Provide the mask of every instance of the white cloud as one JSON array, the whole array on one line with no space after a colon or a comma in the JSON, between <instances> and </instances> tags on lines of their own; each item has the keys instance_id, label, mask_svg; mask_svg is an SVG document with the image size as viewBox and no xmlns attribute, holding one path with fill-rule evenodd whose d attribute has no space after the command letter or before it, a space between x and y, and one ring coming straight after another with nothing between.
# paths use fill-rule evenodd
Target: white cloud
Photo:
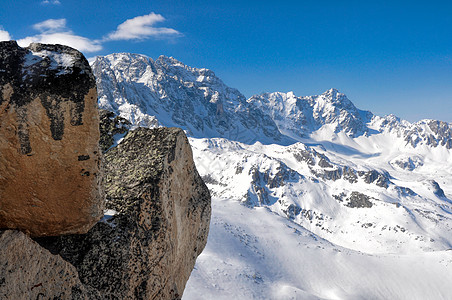
<instances>
[{"instance_id":1,"label":"white cloud","mask_svg":"<svg viewBox=\"0 0 452 300\"><path fill-rule=\"evenodd\" d=\"M99 42L90 40L90 39L80 36L76 35L71 32L58 32L56 33L45 33L32 36L21 39L17 41L20 46L25 47L34 42L50 44L60 44L69 46L83 52L96 52L102 50L102 46Z\"/></svg>"},{"instance_id":2,"label":"white cloud","mask_svg":"<svg viewBox=\"0 0 452 300\"><path fill-rule=\"evenodd\" d=\"M84 52L96 52L101 50L102 46L99 41L94 41L82 36L75 35L71 30L66 27L66 19L50 19L33 25L33 28L41 32L42 33L32 36L26 37L17 41L20 46L25 47L29 45L30 43L35 42L51 44L61 44L69 46Z\"/></svg>"},{"instance_id":3,"label":"white cloud","mask_svg":"<svg viewBox=\"0 0 452 300\"><path fill-rule=\"evenodd\" d=\"M58 5L62 3L58 0L45 0L40 3L46 5L49 4Z\"/></svg>"},{"instance_id":4,"label":"white cloud","mask_svg":"<svg viewBox=\"0 0 452 300\"><path fill-rule=\"evenodd\" d=\"M157 37L174 36L182 34L176 30L171 28L159 27L153 27L154 24L160 22L165 21L165 18L161 14L150 13L150 14L129 19L124 22L118 26L116 31L112 32L105 37L103 41L121 40L144 39L151 37Z\"/></svg>"},{"instance_id":5,"label":"white cloud","mask_svg":"<svg viewBox=\"0 0 452 300\"><path fill-rule=\"evenodd\" d=\"M33 28L41 32L57 32L61 31L66 30L66 19L62 18L64 19L49 19L45 21L33 25Z\"/></svg>"},{"instance_id":6,"label":"white cloud","mask_svg":"<svg viewBox=\"0 0 452 300\"><path fill-rule=\"evenodd\" d=\"M7 41L11 40L11 36L10 35L7 31L3 30L3 28L4 27L0 26L0 41Z\"/></svg>"},{"instance_id":7,"label":"white cloud","mask_svg":"<svg viewBox=\"0 0 452 300\"><path fill-rule=\"evenodd\" d=\"M101 40L92 40L88 38L74 34L67 26L67 22L65 18L59 19L49 19L31 26L40 33L20 39L17 41L20 46L25 47L34 42L52 44L60 44L67 45L85 53L96 52L103 49L102 42L117 40L141 40L152 37L158 38L182 35L176 29L161 27L154 27L154 23L162 22L166 20L161 14L150 13L150 14L129 19L118 26L117 29L109 34ZM8 32L4 31L0 25L0 40L8 40L11 38ZM45 4L57 4L57 1L48 0L41 2Z\"/></svg>"}]
</instances>

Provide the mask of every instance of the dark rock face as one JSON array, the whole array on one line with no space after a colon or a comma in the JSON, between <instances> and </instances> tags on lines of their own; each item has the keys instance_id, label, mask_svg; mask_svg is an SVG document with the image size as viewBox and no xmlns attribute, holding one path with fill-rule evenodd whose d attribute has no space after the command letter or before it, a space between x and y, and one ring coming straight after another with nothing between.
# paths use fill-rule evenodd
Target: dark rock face
<instances>
[{"instance_id":1,"label":"dark rock face","mask_svg":"<svg viewBox=\"0 0 452 300\"><path fill-rule=\"evenodd\" d=\"M302 178L303 176L290 168L282 162L276 168L276 172L269 170L261 170L257 164L248 171L252 178L251 184L252 188L245 195L245 200L244 204L250 207L265 205L271 205L278 199L271 195L272 193L270 189L281 187L292 181L296 182Z\"/></svg>"},{"instance_id":2,"label":"dark rock face","mask_svg":"<svg viewBox=\"0 0 452 300\"><path fill-rule=\"evenodd\" d=\"M374 183L378 186L385 188L388 188L390 182L389 178L389 174L385 173L381 173L375 170L371 170L366 172L362 171L358 172L358 175L364 178L364 181L369 184L370 183Z\"/></svg>"},{"instance_id":3,"label":"dark rock face","mask_svg":"<svg viewBox=\"0 0 452 300\"><path fill-rule=\"evenodd\" d=\"M372 198L364 194L355 191L351 193L351 194L348 198L348 203L345 205L352 208L370 208L374 205L373 204L370 200Z\"/></svg>"},{"instance_id":4,"label":"dark rock face","mask_svg":"<svg viewBox=\"0 0 452 300\"><path fill-rule=\"evenodd\" d=\"M86 287L100 293L100 298L94 293L90 299L177 299L181 298L185 285L194 266L196 258L201 252L206 244L210 218L210 193L195 168L188 140L182 130L174 128L147 129L140 128L129 132L121 143L105 153L105 185L107 197L107 208L114 212L111 217L106 216L103 221L98 223L86 235L75 235L53 238L41 238L36 240L53 253L59 255L76 267L81 281Z\"/></svg>"},{"instance_id":5,"label":"dark rock face","mask_svg":"<svg viewBox=\"0 0 452 300\"><path fill-rule=\"evenodd\" d=\"M20 229L34 236L42 236L75 233L85 233L102 217L104 200L101 185L100 151L98 146L99 136L99 121L95 80L88 62L80 52L67 46L57 45L32 44L27 48L20 48L15 41L0 42L0 175L0 228Z\"/></svg>"},{"instance_id":6,"label":"dark rock face","mask_svg":"<svg viewBox=\"0 0 452 300\"><path fill-rule=\"evenodd\" d=\"M350 167L332 163L327 156L312 149L313 150L299 150L293 154L295 159L300 162L305 162L309 167L312 173L317 177L327 180L331 180L335 181L341 179L347 180L351 183L357 183L359 178L363 179L365 183L369 184L373 183L381 187L388 188L391 183L389 174L385 172L380 172L376 170L362 171L358 171ZM317 159L317 165L321 168L314 168Z\"/></svg>"},{"instance_id":7,"label":"dark rock face","mask_svg":"<svg viewBox=\"0 0 452 300\"><path fill-rule=\"evenodd\" d=\"M21 121L27 122L29 111L25 107L38 97L50 121L51 136L55 140L61 140L64 134L65 120L63 104L69 103L70 124L74 126L83 125L83 114L85 107L85 97L96 85L90 68L86 60L80 52L67 46L58 45L32 44L27 48L20 48L15 41L0 42L0 84L4 96L0 98L0 107L6 100L20 112ZM32 151L29 134L26 123L20 125L19 136L22 154L27 154Z\"/></svg>"}]
</instances>

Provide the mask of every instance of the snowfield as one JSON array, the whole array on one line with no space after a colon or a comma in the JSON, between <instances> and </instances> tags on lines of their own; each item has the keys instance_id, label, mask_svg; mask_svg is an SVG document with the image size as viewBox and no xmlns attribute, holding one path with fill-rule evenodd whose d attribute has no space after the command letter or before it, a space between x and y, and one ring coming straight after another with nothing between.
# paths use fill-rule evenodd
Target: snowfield
<instances>
[{"instance_id":1,"label":"snowfield","mask_svg":"<svg viewBox=\"0 0 452 300\"><path fill-rule=\"evenodd\" d=\"M407 255L393 254L373 255L347 249L333 244L319 237L303 227L276 215L266 208L261 207L251 209L232 201L215 198L212 205L213 213L207 246L199 257L185 290L183 299L411 299L450 299L452 276L452 251L425 252Z\"/></svg>"},{"instance_id":2,"label":"snowfield","mask_svg":"<svg viewBox=\"0 0 452 300\"><path fill-rule=\"evenodd\" d=\"M291 93L266 93L246 99L240 92L227 86L210 70L189 67L174 59L162 56L155 60L142 55L120 53L97 58L92 65L97 80L100 107L112 111L128 120L135 126L177 126L183 128L189 137L198 170L212 193L212 218L208 244L198 260L182 299L450 299L452 295L452 170L452 125L442 121L426 120L411 124L392 115L383 117L358 109L346 96L333 88L320 95L299 97Z\"/></svg>"}]
</instances>

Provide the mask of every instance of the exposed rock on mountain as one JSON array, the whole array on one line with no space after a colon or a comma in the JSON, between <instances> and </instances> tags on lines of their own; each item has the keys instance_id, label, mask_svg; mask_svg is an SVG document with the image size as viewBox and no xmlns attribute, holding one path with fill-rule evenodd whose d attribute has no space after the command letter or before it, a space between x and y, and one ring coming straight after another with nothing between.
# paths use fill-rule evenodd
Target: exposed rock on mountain
<instances>
[{"instance_id":1,"label":"exposed rock on mountain","mask_svg":"<svg viewBox=\"0 0 452 300\"><path fill-rule=\"evenodd\" d=\"M249 144L258 141L264 144L274 143L285 145L311 137L318 139L329 140L342 133L351 138L366 137L390 132L399 137L405 144L414 147L425 145L452 149L452 126L444 121L425 120L415 123L408 122L391 115L384 117L377 116L368 111L358 109L346 96L335 89L331 89L319 95L297 97L293 92L283 93L279 92L256 95L247 100L240 92L227 86L210 70L203 68L192 68L171 57L160 56L157 61L139 54L118 53L96 58L92 66L97 80L100 107L112 111L136 125L150 127L160 125L181 127L193 138L209 138L220 137Z\"/></svg>"},{"instance_id":2,"label":"exposed rock on mountain","mask_svg":"<svg viewBox=\"0 0 452 300\"><path fill-rule=\"evenodd\" d=\"M423 161L421 157L415 156L409 157L411 156L403 156L403 155L393 159L390 163L392 165L405 170L412 171L419 167L423 166Z\"/></svg>"},{"instance_id":3,"label":"exposed rock on mountain","mask_svg":"<svg viewBox=\"0 0 452 300\"><path fill-rule=\"evenodd\" d=\"M189 143L182 130L174 128L165 128L153 129L139 128L128 133L120 144L105 153L105 183L108 212L101 223L96 224L86 235L73 235L54 238L41 238L36 240L53 253L58 254L76 267L81 281L87 288L95 290L101 294L103 299L179 299L198 256L206 245L210 219L210 193L195 168ZM108 114L102 114L106 118L112 119ZM94 293L91 299L98 298Z\"/></svg>"},{"instance_id":4,"label":"exposed rock on mountain","mask_svg":"<svg viewBox=\"0 0 452 300\"><path fill-rule=\"evenodd\" d=\"M371 208L373 205L371 201L369 200L372 198L364 194L355 191L353 192L352 192L348 199L348 203L345 205L352 208Z\"/></svg>"},{"instance_id":5,"label":"exposed rock on mountain","mask_svg":"<svg viewBox=\"0 0 452 300\"><path fill-rule=\"evenodd\" d=\"M101 185L100 153L98 145L99 137L97 99L95 80L87 61L80 52L66 46L57 45L32 44L27 48L20 48L15 41L0 42L0 214L0 228L16 228L29 233L34 236L42 236L75 233L85 233L102 217L104 200Z\"/></svg>"},{"instance_id":6,"label":"exposed rock on mountain","mask_svg":"<svg viewBox=\"0 0 452 300\"><path fill-rule=\"evenodd\" d=\"M306 137L313 132L325 125L329 125L333 126L335 132L344 131L347 135L355 137L370 132L366 125L373 116L371 112L358 110L350 100L346 96L335 89L331 89L320 95L300 97L295 96L292 92L286 93L267 93L251 97L248 102L260 108L276 122L280 131L295 138Z\"/></svg>"},{"instance_id":7,"label":"exposed rock on mountain","mask_svg":"<svg viewBox=\"0 0 452 300\"><path fill-rule=\"evenodd\" d=\"M0 231L0 299L6 300L27 299L91 299L90 295L80 281L75 267L58 256L51 253L32 240L22 232L12 230Z\"/></svg>"},{"instance_id":8,"label":"exposed rock on mountain","mask_svg":"<svg viewBox=\"0 0 452 300\"><path fill-rule=\"evenodd\" d=\"M429 183L431 184L433 191L433 192L437 197L444 198L446 197L443 190L436 181L432 180Z\"/></svg>"},{"instance_id":9,"label":"exposed rock on mountain","mask_svg":"<svg viewBox=\"0 0 452 300\"><path fill-rule=\"evenodd\" d=\"M434 147L443 146L448 149L452 149L452 126L446 122L434 120L424 120L415 124L409 128L405 132L405 141L415 147L420 144L424 144L431 145Z\"/></svg>"},{"instance_id":10,"label":"exposed rock on mountain","mask_svg":"<svg viewBox=\"0 0 452 300\"><path fill-rule=\"evenodd\" d=\"M225 85L211 70L191 68L171 57L160 56L156 61L143 55L122 53L118 53L96 58L92 66L97 80L100 107L112 111L136 125L140 126L153 127L161 124L180 127L187 131L190 136L199 137L223 137L248 143L258 141L266 143L273 142L286 143L291 139L282 136L273 120L254 106L249 104L244 96L238 91Z\"/></svg>"}]
</instances>

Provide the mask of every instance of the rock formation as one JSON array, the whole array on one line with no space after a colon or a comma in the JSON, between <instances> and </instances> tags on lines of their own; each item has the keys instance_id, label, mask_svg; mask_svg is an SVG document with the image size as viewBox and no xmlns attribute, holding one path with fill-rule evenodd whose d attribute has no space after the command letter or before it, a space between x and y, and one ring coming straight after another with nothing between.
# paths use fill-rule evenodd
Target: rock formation
<instances>
[{"instance_id":1,"label":"rock formation","mask_svg":"<svg viewBox=\"0 0 452 300\"><path fill-rule=\"evenodd\" d=\"M32 44L27 48L20 48L15 41L0 42L0 228L13 228L22 230L34 236L44 236L73 233L86 233L103 215L103 193L100 187L101 180L98 125L99 121L95 80L87 61L80 52L66 46L57 45Z\"/></svg>"},{"instance_id":2,"label":"rock formation","mask_svg":"<svg viewBox=\"0 0 452 300\"><path fill-rule=\"evenodd\" d=\"M86 288L82 285L78 277L77 271L74 266L64 260L59 256L53 255L48 251L32 240L22 232L10 230L0 231L0 299L5 300L28 299L89 299Z\"/></svg>"},{"instance_id":3,"label":"rock formation","mask_svg":"<svg viewBox=\"0 0 452 300\"><path fill-rule=\"evenodd\" d=\"M189 143L182 130L174 128L147 129L140 128L129 132L118 146L110 149L105 155L105 180L108 212L87 234L36 238L32 240L21 232L10 230L0 231L0 299L180 299L197 257L206 245L210 219L210 193L195 168ZM116 126L105 126L110 130Z\"/></svg>"},{"instance_id":4,"label":"rock formation","mask_svg":"<svg viewBox=\"0 0 452 300\"><path fill-rule=\"evenodd\" d=\"M120 144L105 153L105 187L109 213L86 234L35 239L43 246L75 266L81 281L87 289L99 292L105 299L177 299L181 298L185 285L194 266L196 258L201 252L206 244L210 218L210 193L195 168L189 143L183 131L175 128L165 128L153 129L139 128L128 133ZM104 128L115 128L114 124L106 124L114 119L105 114ZM97 299L96 293L92 293L91 299Z\"/></svg>"},{"instance_id":5,"label":"rock formation","mask_svg":"<svg viewBox=\"0 0 452 300\"><path fill-rule=\"evenodd\" d=\"M129 132L130 122L103 110L100 123L96 102L97 98L94 78L87 62L81 53L66 46L33 44L23 49L13 41L0 43L0 229L17 229L22 230L0 230L0 299L180 299L196 260L207 242L210 217L210 193L195 168L190 145L183 131L177 128L137 129ZM101 174L99 142L104 153L105 177ZM108 209L103 219L103 205L106 194ZM119 138L125 139L118 145Z\"/></svg>"}]
</instances>

